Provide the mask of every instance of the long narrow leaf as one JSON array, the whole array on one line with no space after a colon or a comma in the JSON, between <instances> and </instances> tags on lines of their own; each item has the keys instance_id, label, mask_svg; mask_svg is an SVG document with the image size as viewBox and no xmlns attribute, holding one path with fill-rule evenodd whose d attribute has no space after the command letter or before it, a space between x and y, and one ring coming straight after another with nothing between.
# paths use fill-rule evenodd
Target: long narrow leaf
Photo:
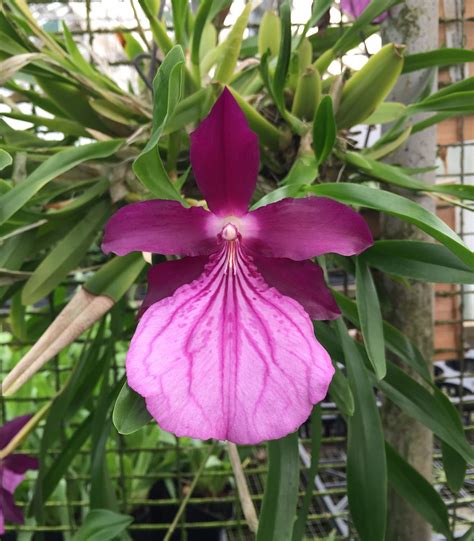
<instances>
[{"instance_id":1,"label":"long narrow leaf","mask_svg":"<svg viewBox=\"0 0 474 541\"><path fill-rule=\"evenodd\" d=\"M268 448L269 468L257 535L257 541L290 541L296 513L299 481L299 468L298 435L294 433L282 439L268 442Z\"/></svg>"},{"instance_id":2,"label":"long narrow leaf","mask_svg":"<svg viewBox=\"0 0 474 541\"><path fill-rule=\"evenodd\" d=\"M361 541L383 541L385 537L387 502L387 472L382 425L377 407L374 393L368 377L368 373L354 341L350 337L341 318L336 323L344 354L350 384L354 395L355 407L354 415L348 419L348 446L347 469L348 492L350 511Z\"/></svg>"},{"instance_id":3,"label":"long narrow leaf","mask_svg":"<svg viewBox=\"0 0 474 541\"><path fill-rule=\"evenodd\" d=\"M375 209L400 218L417 226L445 245L468 265L474 268L474 254L464 243L457 234L435 215L416 203L402 196L385 191L365 186L346 183L328 183L315 186L308 187L306 191L319 195L324 195L348 204L359 205L363 207Z\"/></svg>"},{"instance_id":4,"label":"long narrow leaf","mask_svg":"<svg viewBox=\"0 0 474 541\"><path fill-rule=\"evenodd\" d=\"M362 332L368 357L373 367L375 373L378 379L383 379L386 372L385 345L383 335L383 321L378 296L370 270L361 258L356 258L356 275L357 305Z\"/></svg>"},{"instance_id":5,"label":"long narrow leaf","mask_svg":"<svg viewBox=\"0 0 474 541\"><path fill-rule=\"evenodd\" d=\"M400 496L404 499L437 531L441 533L450 540L453 538L450 530L448 512L445 504L440 496L429 482L409 464L387 443L385 444L388 470L388 479L390 484Z\"/></svg>"}]
</instances>

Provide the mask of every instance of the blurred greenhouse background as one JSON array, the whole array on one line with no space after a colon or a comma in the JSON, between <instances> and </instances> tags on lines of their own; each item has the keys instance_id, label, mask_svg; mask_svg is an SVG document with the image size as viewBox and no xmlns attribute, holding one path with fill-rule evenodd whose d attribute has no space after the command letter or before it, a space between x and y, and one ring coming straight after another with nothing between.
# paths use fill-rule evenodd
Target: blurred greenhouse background
<instances>
[{"instance_id":1,"label":"blurred greenhouse background","mask_svg":"<svg viewBox=\"0 0 474 541\"><path fill-rule=\"evenodd\" d=\"M62 407L56 408L54 422L60 429L60 437L50 442L46 452L40 448L43 423L28 439L21 452L42 457L48 466L41 499L34 490L37 472L30 472L16 493L16 502L25 509L31 500L47 502L27 517L24 525L7 525L5 540L45 539L71 541L91 507L108 507L135 518L127 530L132 540L164 540L182 503L186 503L171 538L183 540L254 540L244 517L226 445L175 437L151 424L130 435L117 434L109 413L124 377L124 359L135 323L135 314L146 288L138 283L112 309L107 318L58 355L15 394L1 399L1 415L4 420L40 411L67 383L72 391ZM120 88L137 90L150 83L149 73L143 73L145 64L129 50L135 46L146 50L153 41L148 19L135 0L90 0L54 2L27 0L34 18L46 31L61 34L64 21L85 58L113 80ZM346 488L346 423L329 397L322 405L322 436L318 474L312 477L310 423L302 427L300 434L300 497L309 484L315 483L305 533L307 539L358 539L348 512ZM474 442L474 285L436 285L435 381L460 411L469 442ZM25 308L16 294L1 309L0 372L4 377L41 335L79 284L83 284L106 258L95 244L77 271L71 273L47 298ZM437 128L438 154L437 181L474 185L474 116L446 118ZM459 537L474 524L474 468L470 465L462 489L455 495L449 489L440 456L440 443L435 439L434 482L449 510L451 526ZM474 48L474 0L440 0L440 46ZM55 131L30 124L21 116L35 114L41 105L15 100L14 82L0 89L0 134L8 126L46 138L54 147ZM260 510L268 464L265 445L240 448L242 465L255 507ZM339 75L345 65L358 70L383 45L379 33L374 33L329 66L328 73ZM470 248L474 249L474 214L467 209L444 204L437 200L437 215L456 230ZM265 10L277 7L277 1L263 0L252 14L241 51L255 49L260 18ZM460 64L439 70L439 84L459 82L474 74L474 64ZM341 268L330 269L329 282L338 291L354 297L354 277ZM308 0L293 0L291 18L294 30L301 29L311 15L312 3ZM361 148L374 142L382 135L381 125L363 125L354 136ZM330 10L329 28L342 26L349 20L335 0ZM223 23L223 36L234 23L245 3L235 0ZM7 254L0 255L0 292L26 276L1 275ZM80 370L86 371L90 381L102 381L92 396L85 392ZM25 162L17 153L12 177L20 180L26 176ZM164 3L162 19L172 25L169 2ZM110 174L120 177L122 171L111 167ZM104 457L109 471L105 474L102 466ZM442 534L433 534L433 539L445 540ZM307 37L318 40L311 30ZM2 232L2 244L9 234ZM74 217L65 227L74 226ZM22 84L35 84L27 79Z\"/></svg>"}]
</instances>

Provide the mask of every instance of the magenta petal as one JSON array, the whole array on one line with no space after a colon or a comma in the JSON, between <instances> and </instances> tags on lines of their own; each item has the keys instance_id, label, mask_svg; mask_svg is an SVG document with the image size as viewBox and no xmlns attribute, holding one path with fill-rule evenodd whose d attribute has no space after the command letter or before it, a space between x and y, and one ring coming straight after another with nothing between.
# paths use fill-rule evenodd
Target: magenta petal
<instances>
[{"instance_id":1,"label":"magenta petal","mask_svg":"<svg viewBox=\"0 0 474 541\"><path fill-rule=\"evenodd\" d=\"M286 199L257 209L245 216L245 226L244 243L252 250L266 257L279 257L302 260L327 253L335 253L347 256L360 253L373 244L372 236L365 220L356 212L349 207L331 199L320 197L309 197L301 199Z\"/></svg>"},{"instance_id":2,"label":"magenta petal","mask_svg":"<svg viewBox=\"0 0 474 541\"><path fill-rule=\"evenodd\" d=\"M367 7L371 0L340 0L340 7L343 12L355 18L359 17ZM383 21L387 16L387 12L383 13L374 20L374 22L378 23Z\"/></svg>"},{"instance_id":3,"label":"magenta petal","mask_svg":"<svg viewBox=\"0 0 474 541\"><path fill-rule=\"evenodd\" d=\"M23 524L24 520L23 513L21 509L16 505L12 494L0 488L0 508L3 513L5 521L21 524Z\"/></svg>"},{"instance_id":4,"label":"magenta petal","mask_svg":"<svg viewBox=\"0 0 474 541\"><path fill-rule=\"evenodd\" d=\"M0 449L3 449L10 441L26 424L30 420L32 416L30 415L26 415L17 417L6 423L0 427Z\"/></svg>"},{"instance_id":5,"label":"magenta petal","mask_svg":"<svg viewBox=\"0 0 474 541\"><path fill-rule=\"evenodd\" d=\"M200 256L196 257L186 257L182 259L173 261L169 261L152 266L148 272L148 284L146 296L140 308L139 317L153 304L161 300L174 294L177 289L183 285L191 282L198 278L203 272L206 264L210 259L206 256Z\"/></svg>"},{"instance_id":6,"label":"magenta petal","mask_svg":"<svg viewBox=\"0 0 474 541\"><path fill-rule=\"evenodd\" d=\"M35 470L39 468L39 463L37 459L33 457L26 454L20 453L16 453L7 456L3 461L4 467L12 471L17 474L24 474L28 470Z\"/></svg>"},{"instance_id":7,"label":"magenta petal","mask_svg":"<svg viewBox=\"0 0 474 541\"><path fill-rule=\"evenodd\" d=\"M210 225L213 219L212 214L199 207L184 208L178 201L148 200L124 206L113 215L106 225L102 248L105 253L113 252L118 255L123 255L135 251L141 251L165 254L188 255L196 255L209 254L217 249L217 234Z\"/></svg>"},{"instance_id":8,"label":"magenta petal","mask_svg":"<svg viewBox=\"0 0 474 541\"><path fill-rule=\"evenodd\" d=\"M281 294L291 297L301 304L312 319L319 320L331 320L339 317L340 311L325 282L322 269L318 266L309 261L296 261L284 258L269 258L253 255L254 262L266 282L277 289Z\"/></svg>"},{"instance_id":9,"label":"magenta petal","mask_svg":"<svg viewBox=\"0 0 474 541\"><path fill-rule=\"evenodd\" d=\"M255 133L250 130L246 118L229 90L225 88L208 116L191 135L191 146L190 151L192 167L199 187L208 204L211 211L220 216L225 216L229 215L240 216L246 212L253 192L255 188L259 166L259 154L258 139Z\"/></svg>"},{"instance_id":10,"label":"magenta petal","mask_svg":"<svg viewBox=\"0 0 474 541\"><path fill-rule=\"evenodd\" d=\"M25 473L18 473L11 470L6 467L2 467L1 472L1 487L7 491L13 493L18 485L22 482L25 476Z\"/></svg>"},{"instance_id":11,"label":"magenta petal","mask_svg":"<svg viewBox=\"0 0 474 541\"><path fill-rule=\"evenodd\" d=\"M199 279L178 289L174 295L150 306L140 321L129 350L126 365L129 386L146 398L147 407L162 428L178 435L204 439L226 439L236 443L249 444L282 437L294 431L307 419L313 405L324 398L334 371L329 355L315 339L311 320L300 305L267 285L250 260L238 249L231 257L229 266L225 247L221 253L211 257L211 262Z\"/></svg>"}]
</instances>

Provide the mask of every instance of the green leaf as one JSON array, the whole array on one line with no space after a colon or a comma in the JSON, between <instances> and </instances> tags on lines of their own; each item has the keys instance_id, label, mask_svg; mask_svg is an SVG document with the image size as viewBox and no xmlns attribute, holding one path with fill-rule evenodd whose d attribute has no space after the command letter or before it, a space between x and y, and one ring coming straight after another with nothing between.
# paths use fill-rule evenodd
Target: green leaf
<instances>
[{"instance_id":1,"label":"green leaf","mask_svg":"<svg viewBox=\"0 0 474 541\"><path fill-rule=\"evenodd\" d=\"M386 442L385 447L386 451L389 483L401 497L407 501L436 531L441 533L450 540L453 538L450 530L448 512L445 504L440 496L429 482L409 464Z\"/></svg>"},{"instance_id":2,"label":"green leaf","mask_svg":"<svg viewBox=\"0 0 474 541\"><path fill-rule=\"evenodd\" d=\"M286 177L281 182L281 184L290 186L305 185L312 184L318 175L318 166L315 157L311 154L304 154L296 159Z\"/></svg>"},{"instance_id":3,"label":"green leaf","mask_svg":"<svg viewBox=\"0 0 474 541\"><path fill-rule=\"evenodd\" d=\"M237 19L225 40L220 47L220 59L215 72L214 80L224 84L229 83L234 73L238 60L243 39L243 35L247 25L248 18L252 9L252 4L248 2L245 6L241 14Z\"/></svg>"},{"instance_id":4,"label":"green leaf","mask_svg":"<svg viewBox=\"0 0 474 541\"><path fill-rule=\"evenodd\" d=\"M306 491L295 523L293 528L292 541L303 541L305 537L305 532L307 524L307 520L309 509L312 499L315 484L314 481L318 467L322 437L322 430L323 430L321 414L321 406L317 405L313 409L311 416L310 426L311 436L311 461L307 476L307 482Z\"/></svg>"},{"instance_id":5,"label":"green leaf","mask_svg":"<svg viewBox=\"0 0 474 541\"><path fill-rule=\"evenodd\" d=\"M210 11L214 0L202 0L199 4L194 24L191 45L191 52L190 56L192 64L199 67L200 55L201 38L206 24L209 19Z\"/></svg>"},{"instance_id":6,"label":"green leaf","mask_svg":"<svg viewBox=\"0 0 474 541\"><path fill-rule=\"evenodd\" d=\"M461 184L428 184L411 176L403 171L399 167L389 164L377 161L367 154L362 155L359 153L349 152L345 154L347 162L360 169L372 177L387 183L412 190L446 194L462 199L474 200L474 186ZM359 160L362 156L364 161Z\"/></svg>"},{"instance_id":7,"label":"green leaf","mask_svg":"<svg viewBox=\"0 0 474 541\"><path fill-rule=\"evenodd\" d=\"M375 144L371 147L365 150L364 153L365 158L368 158L374 160L378 160L383 157L384 157L393 152L403 144L408 138L411 134L412 128L413 127L409 126L396 137L388 142L380 144ZM400 168L397 169L400 171Z\"/></svg>"},{"instance_id":8,"label":"green leaf","mask_svg":"<svg viewBox=\"0 0 474 541\"><path fill-rule=\"evenodd\" d=\"M156 43L163 51L166 54L173 48L173 43L167 32L166 25L157 17L158 11L153 9L147 0L139 0L139 3L149 21L153 37Z\"/></svg>"},{"instance_id":9,"label":"green leaf","mask_svg":"<svg viewBox=\"0 0 474 541\"><path fill-rule=\"evenodd\" d=\"M397 102L382 102L377 108L369 117L365 119L363 123L368 125L383 124L396 120L402 116L406 113L406 107L404 104Z\"/></svg>"},{"instance_id":10,"label":"green leaf","mask_svg":"<svg viewBox=\"0 0 474 541\"><path fill-rule=\"evenodd\" d=\"M133 164L133 170L142 183L157 197L162 199L181 200L181 196L173 185L165 169L158 150L158 142L167 123L173 114L180 99L183 91L183 71L185 59L181 46L177 45L168 52L153 81L153 97L154 101L152 134L147 144Z\"/></svg>"},{"instance_id":11,"label":"green leaf","mask_svg":"<svg viewBox=\"0 0 474 541\"><path fill-rule=\"evenodd\" d=\"M251 211L261 207L281 200L286 198L290 198L299 197L303 196L305 191L306 191L306 187L297 183L293 183L276 189L269 193L264 196L251 207Z\"/></svg>"},{"instance_id":12,"label":"green leaf","mask_svg":"<svg viewBox=\"0 0 474 541\"><path fill-rule=\"evenodd\" d=\"M324 163L329 156L336 140L336 135L337 129L333 110L332 99L328 94L322 99L316 112L313 124L313 145L318 165Z\"/></svg>"},{"instance_id":13,"label":"green leaf","mask_svg":"<svg viewBox=\"0 0 474 541\"><path fill-rule=\"evenodd\" d=\"M406 240L379 240L361 256L368 264L385 273L428 282L443 283L455 283L470 284L474 283L474 271L444 246L432 243Z\"/></svg>"},{"instance_id":14,"label":"green leaf","mask_svg":"<svg viewBox=\"0 0 474 541\"><path fill-rule=\"evenodd\" d=\"M366 350L371 364L378 379L383 379L386 372L385 345L383 335L383 321L378 296L370 270L361 258L356 258L356 277L357 305L360 323Z\"/></svg>"},{"instance_id":15,"label":"green leaf","mask_svg":"<svg viewBox=\"0 0 474 541\"><path fill-rule=\"evenodd\" d=\"M90 494L90 505L91 509L98 508L106 508L114 511L118 511L118 502L108 469L106 447L110 432L111 422L110 413L115 399L119 393L125 379L124 375L112 388L112 401L109 396L110 389L109 380L109 371L114 352L112 343L107 350L107 354L105 362L106 368L103 376L98 398L94 410L94 416L91 428L91 466L90 473L91 477Z\"/></svg>"},{"instance_id":16,"label":"green leaf","mask_svg":"<svg viewBox=\"0 0 474 541\"><path fill-rule=\"evenodd\" d=\"M92 242L102 228L110 212L110 204L104 201L92 207L83 219L71 230L67 234L39 265L24 286L22 293L22 302L26 305L34 304L46 296L66 277L69 272L76 268L87 252Z\"/></svg>"},{"instance_id":17,"label":"green leaf","mask_svg":"<svg viewBox=\"0 0 474 541\"><path fill-rule=\"evenodd\" d=\"M431 67L438 67L447 66L460 63L474 62L474 50L456 48L442 48L434 50L405 56L405 60L402 73L407 73Z\"/></svg>"},{"instance_id":18,"label":"green leaf","mask_svg":"<svg viewBox=\"0 0 474 541\"><path fill-rule=\"evenodd\" d=\"M68 135L89 137L90 136L84 127L77 122L69 119L56 116L52 118L48 118L38 115L33 115L21 113L14 111L16 112L4 112L1 114L5 117L29 122L37 126L43 126L48 128L52 131L58 131Z\"/></svg>"},{"instance_id":19,"label":"green leaf","mask_svg":"<svg viewBox=\"0 0 474 541\"><path fill-rule=\"evenodd\" d=\"M387 348L396 355L409 366L413 368L425 381L431 384L431 375L426 362L421 353L410 341L406 336L388 322L384 321L383 326L384 338ZM351 300L337 291L333 290L332 292L345 318L349 320L356 327L360 328L360 323L356 303Z\"/></svg>"},{"instance_id":20,"label":"green leaf","mask_svg":"<svg viewBox=\"0 0 474 541\"><path fill-rule=\"evenodd\" d=\"M387 469L384 446L383 431L374 393L368 377L368 373L355 343L350 337L343 321L339 319L336 323L344 354L349 381L354 395L355 407L354 415L348 419L347 479L349 504L352 517L361 541L383 541L385 536L387 505Z\"/></svg>"},{"instance_id":21,"label":"green leaf","mask_svg":"<svg viewBox=\"0 0 474 541\"><path fill-rule=\"evenodd\" d=\"M186 24L189 14L189 8L187 0L171 0L173 23L175 34L176 42L180 44L184 47L186 46L187 40Z\"/></svg>"},{"instance_id":22,"label":"green leaf","mask_svg":"<svg viewBox=\"0 0 474 541\"><path fill-rule=\"evenodd\" d=\"M25 306L21 303L21 292L17 291L11 298L10 316L11 331L15 337L22 341L28 341L29 337L25 316L26 314Z\"/></svg>"},{"instance_id":23,"label":"green leaf","mask_svg":"<svg viewBox=\"0 0 474 541\"><path fill-rule=\"evenodd\" d=\"M454 449L468 462L474 460L474 452L466 439L463 431L453 420L453 413L440 396L440 392L433 388L429 391L405 373L390 361L387 365L387 374L385 379L375 383L388 398L409 415L423 424Z\"/></svg>"},{"instance_id":24,"label":"green leaf","mask_svg":"<svg viewBox=\"0 0 474 541\"><path fill-rule=\"evenodd\" d=\"M339 411L346 416L353 416L355 409L354 398L348 380L334 362L335 373L331 381L329 389L329 393Z\"/></svg>"},{"instance_id":25,"label":"green leaf","mask_svg":"<svg viewBox=\"0 0 474 541\"><path fill-rule=\"evenodd\" d=\"M91 414L83 420L76 429L65 445L62 446L60 455L57 458L38 480L33 501L33 503L38 510L38 502L44 502L50 497L55 488L63 477L70 465L72 461L84 444L90 435L92 420L92 414ZM44 505L40 503L39 508L39 513L44 513Z\"/></svg>"},{"instance_id":26,"label":"green leaf","mask_svg":"<svg viewBox=\"0 0 474 541\"><path fill-rule=\"evenodd\" d=\"M446 475L448 486L453 493L458 493L461 488L462 488L466 474L467 468L467 463L463 457L449 445L443 441L441 443L443 464Z\"/></svg>"},{"instance_id":27,"label":"green leaf","mask_svg":"<svg viewBox=\"0 0 474 541\"><path fill-rule=\"evenodd\" d=\"M440 96L439 94L432 95L420 102L408 106L407 112L411 114L422 112L452 112L456 113L463 112L466 114L470 114L474 112L474 91L465 91L463 92L455 92Z\"/></svg>"},{"instance_id":28,"label":"green leaf","mask_svg":"<svg viewBox=\"0 0 474 541\"><path fill-rule=\"evenodd\" d=\"M113 415L113 422L115 427L120 434L130 434L140 429L148 423L152 418L146 407L144 398L135 392L125 383L122 388L114 406Z\"/></svg>"},{"instance_id":29,"label":"green leaf","mask_svg":"<svg viewBox=\"0 0 474 541\"><path fill-rule=\"evenodd\" d=\"M276 100L276 104L281 112L285 110L284 99L283 94L290 61L291 49L291 9L288 1L286 0L280 5L281 35L280 47L273 82L273 90Z\"/></svg>"},{"instance_id":30,"label":"green leaf","mask_svg":"<svg viewBox=\"0 0 474 541\"><path fill-rule=\"evenodd\" d=\"M72 541L110 541L115 539L121 535L134 520L132 516L121 514L105 509L96 509L89 512L81 526L72 539Z\"/></svg>"},{"instance_id":31,"label":"green leaf","mask_svg":"<svg viewBox=\"0 0 474 541\"><path fill-rule=\"evenodd\" d=\"M65 116L82 124L83 126L97 130L102 133L108 133L108 129L101 118L90 105L84 88L50 77L36 77L38 84L57 109L61 111L60 116Z\"/></svg>"},{"instance_id":32,"label":"green leaf","mask_svg":"<svg viewBox=\"0 0 474 541\"><path fill-rule=\"evenodd\" d=\"M299 465L298 436L296 432L281 439L268 442L268 451L269 469L267 477L263 502L259 520L259 524L256 541L290 541L296 513L296 508L298 496L299 478Z\"/></svg>"},{"instance_id":33,"label":"green leaf","mask_svg":"<svg viewBox=\"0 0 474 541\"><path fill-rule=\"evenodd\" d=\"M1 149L0 150L0 171L9 165L12 164L12 158L10 154L9 154L5 151Z\"/></svg>"},{"instance_id":34,"label":"green leaf","mask_svg":"<svg viewBox=\"0 0 474 541\"><path fill-rule=\"evenodd\" d=\"M64 173L72 169L83 162L105 158L115 153L124 142L121 140L110 140L112 141L99 142L72 148L61 151L49 158L38 167L25 179L11 190L0 197L0 225L10 218L13 214L19 210L42 188L49 182Z\"/></svg>"},{"instance_id":35,"label":"green leaf","mask_svg":"<svg viewBox=\"0 0 474 541\"><path fill-rule=\"evenodd\" d=\"M463 485L467 468L467 461L447 442L441 440L442 457L448 485L453 493L457 493ZM462 433L464 430L463 422L459 410L443 392L437 387L433 385L436 400L446 411L451 417L453 425L457 427L458 431Z\"/></svg>"},{"instance_id":36,"label":"green leaf","mask_svg":"<svg viewBox=\"0 0 474 541\"><path fill-rule=\"evenodd\" d=\"M402 196L386 191L365 186L347 183L328 183L309 187L306 191L319 195L324 195L347 204L351 204L382 211L415 225L445 245L468 265L474 268L474 255L454 231L435 215L416 203Z\"/></svg>"},{"instance_id":37,"label":"green leaf","mask_svg":"<svg viewBox=\"0 0 474 541\"><path fill-rule=\"evenodd\" d=\"M104 295L110 297L116 302L125 294L135 281L146 264L141 253L130 253L125 256L113 258L98 270L83 286L86 290L95 295Z\"/></svg>"}]
</instances>

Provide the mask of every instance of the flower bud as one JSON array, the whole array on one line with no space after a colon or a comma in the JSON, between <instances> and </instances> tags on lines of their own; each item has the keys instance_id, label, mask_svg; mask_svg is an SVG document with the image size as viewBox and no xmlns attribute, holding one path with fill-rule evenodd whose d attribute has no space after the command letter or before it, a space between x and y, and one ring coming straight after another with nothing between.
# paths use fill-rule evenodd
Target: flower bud
<instances>
[{"instance_id":1,"label":"flower bud","mask_svg":"<svg viewBox=\"0 0 474 541\"><path fill-rule=\"evenodd\" d=\"M395 85L402 70L404 59L403 54L405 47L400 45L388 44L372 57L368 61L362 69L349 78L344 87L339 108L336 115L336 119L338 128L349 128L363 121L373 112L389 93Z\"/></svg>"},{"instance_id":2,"label":"flower bud","mask_svg":"<svg viewBox=\"0 0 474 541\"><path fill-rule=\"evenodd\" d=\"M320 100L321 94L321 81L319 73L313 66L308 66L298 80L291 111L293 115L303 120L312 120L315 112Z\"/></svg>"},{"instance_id":3,"label":"flower bud","mask_svg":"<svg viewBox=\"0 0 474 541\"><path fill-rule=\"evenodd\" d=\"M258 35L258 51L261 57L269 48L272 58L278 55L281 38L281 25L280 18L272 11L266 11L262 19Z\"/></svg>"}]
</instances>

